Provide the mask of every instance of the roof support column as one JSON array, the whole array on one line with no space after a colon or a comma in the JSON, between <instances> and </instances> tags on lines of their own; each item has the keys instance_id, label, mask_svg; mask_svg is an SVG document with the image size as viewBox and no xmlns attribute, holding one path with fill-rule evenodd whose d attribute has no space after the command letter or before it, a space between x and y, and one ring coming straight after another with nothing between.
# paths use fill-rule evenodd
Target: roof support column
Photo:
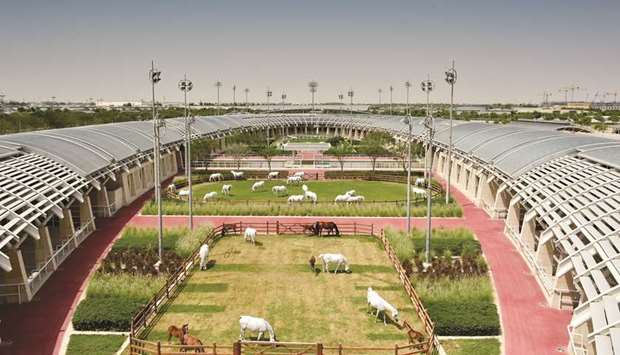
<instances>
[{"instance_id":1,"label":"roof support column","mask_svg":"<svg viewBox=\"0 0 620 355\"><path fill-rule=\"evenodd\" d=\"M11 295L4 297L8 303L22 303L29 302L33 296L27 280L26 270L21 251L17 249L9 249L7 251L12 269L10 272L2 272L2 282L1 286L6 289L6 293ZM16 285L14 286L5 286L7 285Z\"/></svg>"}]
</instances>

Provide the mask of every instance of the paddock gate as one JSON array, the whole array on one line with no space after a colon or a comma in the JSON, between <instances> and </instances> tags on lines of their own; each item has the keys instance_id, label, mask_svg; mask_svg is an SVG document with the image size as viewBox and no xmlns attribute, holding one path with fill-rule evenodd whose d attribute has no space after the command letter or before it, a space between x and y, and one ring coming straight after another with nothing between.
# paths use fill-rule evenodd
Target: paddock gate
<instances>
[{"instance_id":1,"label":"paddock gate","mask_svg":"<svg viewBox=\"0 0 620 355\"><path fill-rule=\"evenodd\" d=\"M198 248L186 259L176 272L169 276L165 284L153 297L133 318L131 322L129 352L134 355L168 354L166 355L184 354L188 351L200 350L203 354L236 355L277 355L284 354L295 355L318 354L341 355L346 354L367 355L392 354L398 355L429 354L436 354L439 344L434 332L434 326L425 308L410 282L382 230L377 231L373 224L354 223L339 223L338 228L341 235L369 235L379 239L398 274L402 284L422 323L427 339L420 343L401 345L396 344L392 347L357 347L342 345L326 345L319 343L278 342L274 343L259 341L239 341L229 345L215 344L203 344L200 349L188 346L149 341L140 339L155 322L162 308L178 294L180 287L191 274L195 266L199 263ZM250 227L256 229L258 234L271 235L300 235L308 232L308 224L298 223L250 223L240 222L219 225L211 230L202 241L212 243L223 237L242 234L245 228ZM404 327L412 329L408 323L404 321Z\"/></svg>"}]
</instances>

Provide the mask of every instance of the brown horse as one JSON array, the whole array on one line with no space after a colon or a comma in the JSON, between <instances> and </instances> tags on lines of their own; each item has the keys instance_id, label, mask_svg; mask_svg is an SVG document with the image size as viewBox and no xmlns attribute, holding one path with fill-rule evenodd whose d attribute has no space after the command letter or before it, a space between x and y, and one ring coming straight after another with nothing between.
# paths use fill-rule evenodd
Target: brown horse
<instances>
[{"instance_id":1,"label":"brown horse","mask_svg":"<svg viewBox=\"0 0 620 355\"><path fill-rule=\"evenodd\" d=\"M316 224L314 223L312 224L303 224L302 226L304 235L309 235L311 236L319 234L316 228Z\"/></svg>"},{"instance_id":2,"label":"brown horse","mask_svg":"<svg viewBox=\"0 0 620 355\"><path fill-rule=\"evenodd\" d=\"M188 334L189 332L188 324L184 324L182 328L183 333L182 338L181 344L187 346L183 348L185 352L189 350L194 350L195 353L204 353L204 347L202 342L197 338Z\"/></svg>"},{"instance_id":3,"label":"brown horse","mask_svg":"<svg viewBox=\"0 0 620 355\"><path fill-rule=\"evenodd\" d=\"M237 232L236 228L236 224L232 223L233 224L226 224L226 223L222 225L221 236L224 236L231 233L232 231L232 234L236 234Z\"/></svg>"},{"instance_id":4,"label":"brown horse","mask_svg":"<svg viewBox=\"0 0 620 355\"><path fill-rule=\"evenodd\" d=\"M184 329L188 328L188 324L185 324L180 328L174 325L170 325L168 328L168 343L170 343L171 338L174 337L178 338L180 343L183 344L183 341Z\"/></svg>"},{"instance_id":5,"label":"brown horse","mask_svg":"<svg viewBox=\"0 0 620 355\"><path fill-rule=\"evenodd\" d=\"M315 231L316 229L318 235L321 236L323 235L323 231L326 230L327 232L327 236L333 235L338 236L340 236L340 233L336 223L332 222L317 221L315 224Z\"/></svg>"}]
</instances>

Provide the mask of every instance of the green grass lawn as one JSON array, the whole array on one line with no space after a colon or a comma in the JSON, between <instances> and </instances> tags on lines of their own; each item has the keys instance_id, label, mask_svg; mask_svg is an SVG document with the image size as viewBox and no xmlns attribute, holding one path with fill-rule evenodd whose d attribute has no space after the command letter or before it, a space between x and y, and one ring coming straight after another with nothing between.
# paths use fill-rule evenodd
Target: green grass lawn
<instances>
[{"instance_id":1,"label":"green grass lawn","mask_svg":"<svg viewBox=\"0 0 620 355\"><path fill-rule=\"evenodd\" d=\"M328 201L333 202L336 196L350 190L355 190L357 194L365 196L366 201L381 201L406 200L406 187L402 184L389 182L375 181L343 180L336 181L308 181L304 182L312 192L316 192L320 201ZM261 191L251 192L251 186L258 180L240 180L236 181L228 181L213 183L205 183L193 186L193 191L196 199L202 199L205 193L213 191L217 191L220 199L227 200L259 200L286 201L288 197L284 196L277 197L272 193L271 188L276 185L283 185L287 186L289 195L299 194L303 194L301 184L297 185L286 185L286 180L265 180L265 186ZM227 184L233 185L230 197L221 195L222 185Z\"/></svg>"},{"instance_id":2,"label":"green grass lawn","mask_svg":"<svg viewBox=\"0 0 620 355\"><path fill-rule=\"evenodd\" d=\"M70 340L66 354L69 355L81 355L85 354L94 355L111 355L116 353L127 337L120 335L89 335L76 334L71 335Z\"/></svg>"},{"instance_id":3,"label":"green grass lawn","mask_svg":"<svg viewBox=\"0 0 620 355\"><path fill-rule=\"evenodd\" d=\"M149 340L167 340L166 330L169 325L189 323L191 333L206 343L231 344L239 338L239 316L250 315L266 318L273 326L279 341L321 342L326 345L342 343L352 346L368 345L393 347L395 343L403 344L407 342L406 334L394 325L385 326L366 313L366 290L371 285L387 300L400 310L401 321L406 320L417 329L421 327L414 308L408 299L385 253L373 237L316 238L301 236L259 236L260 245L253 246L239 237L222 238L213 248L209 258L216 263L207 271L195 271L175 300L171 302L148 336ZM307 261L311 255L316 255L323 252L341 252L349 258L352 273L327 274L323 273L316 275L309 268Z\"/></svg>"},{"instance_id":4,"label":"green grass lawn","mask_svg":"<svg viewBox=\"0 0 620 355\"><path fill-rule=\"evenodd\" d=\"M460 340L442 340L441 343L448 355L500 355L501 349L500 351L501 346L499 340L495 339L464 339Z\"/></svg>"}]
</instances>

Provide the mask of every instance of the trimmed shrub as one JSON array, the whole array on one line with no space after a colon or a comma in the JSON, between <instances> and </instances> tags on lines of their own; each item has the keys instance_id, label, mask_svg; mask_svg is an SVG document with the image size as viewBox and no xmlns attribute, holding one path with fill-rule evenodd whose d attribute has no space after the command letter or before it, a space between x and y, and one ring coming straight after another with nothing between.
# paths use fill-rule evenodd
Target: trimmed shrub
<instances>
[{"instance_id":1,"label":"trimmed shrub","mask_svg":"<svg viewBox=\"0 0 620 355\"><path fill-rule=\"evenodd\" d=\"M158 233L157 229L151 228L146 228L129 227L125 228L121 237L115 243L111 249L126 249L130 248L151 249L156 250L158 247ZM163 249L172 250L180 238L188 232L187 228L176 228L172 229L164 229Z\"/></svg>"},{"instance_id":2,"label":"trimmed shrub","mask_svg":"<svg viewBox=\"0 0 620 355\"><path fill-rule=\"evenodd\" d=\"M412 278L412 282L428 311L431 318L435 323L437 335L456 336L473 336L500 335L500 327L499 318L493 296L493 292L489 277L485 275L458 279L448 278L430 279Z\"/></svg>"},{"instance_id":3,"label":"trimmed shrub","mask_svg":"<svg viewBox=\"0 0 620 355\"><path fill-rule=\"evenodd\" d=\"M132 317L146 302L140 299L112 297L98 297L88 297L79 304L73 318L73 325L76 330L105 331L129 331Z\"/></svg>"},{"instance_id":4,"label":"trimmed shrub","mask_svg":"<svg viewBox=\"0 0 620 355\"><path fill-rule=\"evenodd\" d=\"M133 316L165 283L165 277L135 276L128 274L121 274L111 275L98 272L90 282L87 292L87 297L78 306L73 318L74 329L81 330L126 331L130 330L130 323Z\"/></svg>"},{"instance_id":5,"label":"trimmed shrub","mask_svg":"<svg viewBox=\"0 0 620 355\"><path fill-rule=\"evenodd\" d=\"M445 253L445 251L449 251L454 255L462 255L464 250L478 255L481 251L480 244L475 238L472 232L465 228L449 229L439 229L433 229L431 241L431 248L436 254L441 255ZM426 232L423 230L418 230L416 229L412 231L412 236L416 251L420 252L425 249L425 244Z\"/></svg>"}]
</instances>

